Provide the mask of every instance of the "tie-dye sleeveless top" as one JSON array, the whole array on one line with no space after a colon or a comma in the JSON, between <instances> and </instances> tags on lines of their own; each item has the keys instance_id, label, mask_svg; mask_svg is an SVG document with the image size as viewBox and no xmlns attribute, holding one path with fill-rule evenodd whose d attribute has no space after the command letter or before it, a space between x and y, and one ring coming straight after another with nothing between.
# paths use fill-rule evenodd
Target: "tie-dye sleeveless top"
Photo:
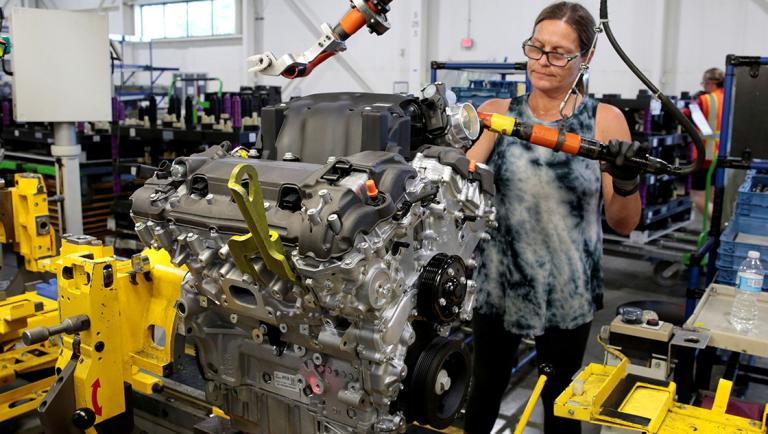
<instances>
[{"instance_id":1,"label":"tie-dye sleeveless top","mask_svg":"<svg viewBox=\"0 0 768 434\"><path fill-rule=\"evenodd\" d=\"M515 138L503 137L498 140L487 163L495 172L497 220L499 226L492 231L490 240L481 242L478 251L478 290L477 309L482 313L500 315L508 331L522 335L541 335L547 327L571 329L592 320L594 311L602 307L602 279L601 172L598 162L533 145ZM585 98L568 121L567 130L593 139L597 102L593 98ZM509 115L525 121L557 126L557 122L545 123L535 118L528 105L528 95L513 98L509 108Z\"/></svg>"}]
</instances>

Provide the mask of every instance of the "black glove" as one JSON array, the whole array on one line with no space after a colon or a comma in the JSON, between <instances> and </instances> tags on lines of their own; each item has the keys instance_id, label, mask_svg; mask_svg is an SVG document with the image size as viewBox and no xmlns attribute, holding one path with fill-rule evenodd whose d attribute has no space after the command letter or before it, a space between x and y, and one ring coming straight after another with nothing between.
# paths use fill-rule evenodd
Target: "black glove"
<instances>
[{"instance_id":1,"label":"black glove","mask_svg":"<svg viewBox=\"0 0 768 434\"><path fill-rule=\"evenodd\" d=\"M634 157L646 157L648 150L647 145L636 141L631 142L616 140L611 140L608 144L608 149L611 155L615 157L614 161L605 163L603 169L613 177L613 184L614 192L619 195L624 197L629 196L638 191L640 169L634 166L624 164L627 159Z\"/></svg>"}]
</instances>

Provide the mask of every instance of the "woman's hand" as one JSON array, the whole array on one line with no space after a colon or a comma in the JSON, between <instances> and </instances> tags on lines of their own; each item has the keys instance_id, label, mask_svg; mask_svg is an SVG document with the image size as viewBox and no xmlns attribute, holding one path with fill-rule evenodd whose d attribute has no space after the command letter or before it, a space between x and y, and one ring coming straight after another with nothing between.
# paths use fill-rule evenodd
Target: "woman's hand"
<instances>
[{"instance_id":1,"label":"woman's hand","mask_svg":"<svg viewBox=\"0 0 768 434\"><path fill-rule=\"evenodd\" d=\"M616 140L615 139L608 142L608 146L611 153L616 156L615 161L605 163L604 170L613 177L613 187L614 193L624 197L629 196L638 191L640 180L639 176L641 172L639 168L625 164L625 160L634 157L644 157L648 151L647 145L636 141L631 142Z\"/></svg>"},{"instance_id":2,"label":"woman's hand","mask_svg":"<svg viewBox=\"0 0 768 434\"><path fill-rule=\"evenodd\" d=\"M485 129L479 138L471 148L466 153L467 157L481 163L486 163L493 151L495 143L498 138L498 134ZM478 107L479 112L502 114L507 114L511 99L489 99Z\"/></svg>"},{"instance_id":3,"label":"woman's hand","mask_svg":"<svg viewBox=\"0 0 768 434\"><path fill-rule=\"evenodd\" d=\"M641 204L638 192L631 192L630 184L635 185L636 174L632 173L634 169L630 167L621 167L621 164L616 164L609 173L603 172L602 177L602 186L606 221L612 229L621 235L628 235L634 230L640 220ZM625 118L621 111L615 107L602 103L598 105L595 124L595 138L604 143L610 143L615 140L631 143L631 135ZM630 152L637 151L637 149L627 147L623 149L625 157ZM617 175L617 180L612 176L611 171ZM619 191L614 191L617 186Z\"/></svg>"}]
</instances>

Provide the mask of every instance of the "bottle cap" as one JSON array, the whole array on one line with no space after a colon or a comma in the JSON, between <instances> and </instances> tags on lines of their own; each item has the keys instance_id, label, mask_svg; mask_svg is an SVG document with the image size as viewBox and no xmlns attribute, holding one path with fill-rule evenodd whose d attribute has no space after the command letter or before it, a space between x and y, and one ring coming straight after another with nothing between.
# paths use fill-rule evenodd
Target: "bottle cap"
<instances>
[{"instance_id":1,"label":"bottle cap","mask_svg":"<svg viewBox=\"0 0 768 434\"><path fill-rule=\"evenodd\" d=\"M759 259L760 257L760 252L756 251L749 251L748 253L748 257L754 259Z\"/></svg>"}]
</instances>

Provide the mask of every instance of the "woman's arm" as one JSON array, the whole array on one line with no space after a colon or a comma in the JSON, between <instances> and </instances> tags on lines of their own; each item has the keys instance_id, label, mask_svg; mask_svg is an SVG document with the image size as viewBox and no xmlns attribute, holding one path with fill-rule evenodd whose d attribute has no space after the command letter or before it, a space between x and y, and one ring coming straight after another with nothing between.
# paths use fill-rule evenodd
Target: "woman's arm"
<instances>
[{"instance_id":1,"label":"woman's arm","mask_svg":"<svg viewBox=\"0 0 768 434\"><path fill-rule=\"evenodd\" d=\"M609 226L621 235L627 235L634 230L639 222L641 210L640 196L637 192L625 197L614 192L612 175L602 172L602 186L606 219ZM600 141L606 143L613 139L625 141L631 141L631 135L626 120L620 110L613 106L601 103L597 109L595 126L596 130L595 138Z\"/></svg>"},{"instance_id":2,"label":"woman's arm","mask_svg":"<svg viewBox=\"0 0 768 434\"><path fill-rule=\"evenodd\" d=\"M467 152L467 156L471 159L481 163L486 163L492 153L495 143L498 138L498 134L485 129L479 138L475 143ZM508 110L511 99L489 99L478 107L478 112L484 112L502 114L506 114Z\"/></svg>"}]
</instances>

